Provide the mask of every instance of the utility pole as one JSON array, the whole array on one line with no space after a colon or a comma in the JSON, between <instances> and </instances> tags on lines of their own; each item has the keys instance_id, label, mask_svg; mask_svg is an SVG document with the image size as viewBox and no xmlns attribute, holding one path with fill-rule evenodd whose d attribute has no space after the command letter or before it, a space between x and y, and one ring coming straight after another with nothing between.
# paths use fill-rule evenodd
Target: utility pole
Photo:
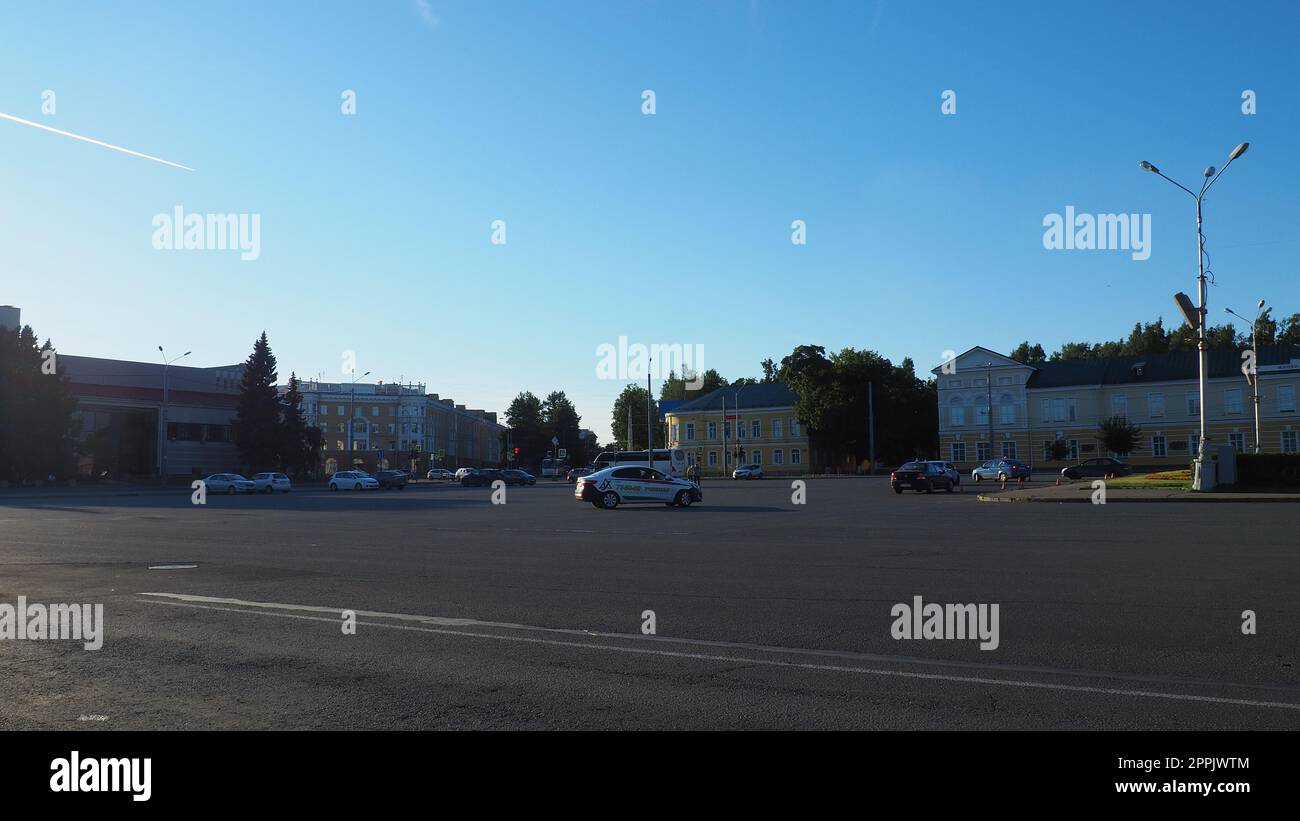
<instances>
[{"instance_id":1,"label":"utility pole","mask_svg":"<svg viewBox=\"0 0 1300 821\"><path fill-rule=\"evenodd\" d=\"M874 472L875 450L874 445L875 441L874 420L874 405L873 382L868 382L869 418L869 462L868 475L872 475Z\"/></svg>"},{"instance_id":2,"label":"utility pole","mask_svg":"<svg viewBox=\"0 0 1300 821\"><path fill-rule=\"evenodd\" d=\"M655 463L653 449L653 440L652 409L653 403L650 368L648 368L647 375L647 406L646 410L647 426L647 463L649 467L653 468ZM651 366L653 362L651 358L650 362Z\"/></svg>"},{"instance_id":3,"label":"utility pole","mask_svg":"<svg viewBox=\"0 0 1300 821\"><path fill-rule=\"evenodd\" d=\"M723 458L721 468L723 478L725 478L728 455L727 418L725 400L725 390L721 391L722 409L722 450Z\"/></svg>"},{"instance_id":4,"label":"utility pole","mask_svg":"<svg viewBox=\"0 0 1300 821\"><path fill-rule=\"evenodd\" d=\"M986 374L987 404L986 411L988 419L989 431L989 459L995 459L999 458L994 453L994 429L991 398L991 369L993 364L990 360L986 365Z\"/></svg>"},{"instance_id":5,"label":"utility pole","mask_svg":"<svg viewBox=\"0 0 1300 821\"><path fill-rule=\"evenodd\" d=\"M161 417L161 442L159 454L160 458L160 483L166 486L167 478L166 453L168 437L169 393L168 392L168 369L170 364L183 358L192 352L188 351L169 362L161 345L157 347L163 359L163 399Z\"/></svg>"}]
</instances>

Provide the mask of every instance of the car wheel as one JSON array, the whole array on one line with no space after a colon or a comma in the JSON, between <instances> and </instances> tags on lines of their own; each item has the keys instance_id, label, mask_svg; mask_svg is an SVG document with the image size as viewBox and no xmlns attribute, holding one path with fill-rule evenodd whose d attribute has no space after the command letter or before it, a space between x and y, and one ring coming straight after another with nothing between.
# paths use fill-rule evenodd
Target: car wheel
<instances>
[{"instance_id":1,"label":"car wheel","mask_svg":"<svg viewBox=\"0 0 1300 821\"><path fill-rule=\"evenodd\" d=\"M272 486L268 484L264 492L267 494L269 494L273 492L273 490Z\"/></svg>"},{"instance_id":2,"label":"car wheel","mask_svg":"<svg viewBox=\"0 0 1300 821\"><path fill-rule=\"evenodd\" d=\"M596 502L591 502L592 506L598 509L600 509L604 506L598 501L594 501Z\"/></svg>"},{"instance_id":3,"label":"car wheel","mask_svg":"<svg viewBox=\"0 0 1300 821\"><path fill-rule=\"evenodd\" d=\"M999 473L998 478L1000 482L1006 482L1008 478L1008 476L1004 473Z\"/></svg>"},{"instance_id":4,"label":"car wheel","mask_svg":"<svg viewBox=\"0 0 1300 821\"><path fill-rule=\"evenodd\" d=\"M947 484L946 488L946 492L951 493L952 493L954 488L953 484L950 480Z\"/></svg>"},{"instance_id":5,"label":"car wheel","mask_svg":"<svg viewBox=\"0 0 1300 821\"><path fill-rule=\"evenodd\" d=\"M689 507L692 503L692 499L690 493L684 490L683 491L679 491L675 498L674 503L676 505L684 508Z\"/></svg>"},{"instance_id":6,"label":"car wheel","mask_svg":"<svg viewBox=\"0 0 1300 821\"><path fill-rule=\"evenodd\" d=\"M339 488L338 488L337 484L331 482L329 485L329 489L332 491L337 492Z\"/></svg>"},{"instance_id":7,"label":"car wheel","mask_svg":"<svg viewBox=\"0 0 1300 821\"><path fill-rule=\"evenodd\" d=\"M362 489L362 484L357 482L354 486L354 490L359 491Z\"/></svg>"},{"instance_id":8,"label":"car wheel","mask_svg":"<svg viewBox=\"0 0 1300 821\"><path fill-rule=\"evenodd\" d=\"M973 475L973 477L974 481L978 483L982 481L982 477L977 473Z\"/></svg>"},{"instance_id":9,"label":"car wheel","mask_svg":"<svg viewBox=\"0 0 1300 821\"><path fill-rule=\"evenodd\" d=\"M601 501L601 506L605 509L611 510L617 507L619 503L619 498L616 492L608 491L603 494Z\"/></svg>"},{"instance_id":10,"label":"car wheel","mask_svg":"<svg viewBox=\"0 0 1300 821\"><path fill-rule=\"evenodd\" d=\"M235 485L230 485L227 490L227 495L235 495L237 491Z\"/></svg>"},{"instance_id":11,"label":"car wheel","mask_svg":"<svg viewBox=\"0 0 1300 821\"><path fill-rule=\"evenodd\" d=\"M894 488L893 488L895 493L899 495L903 494L903 489L900 487L896 487Z\"/></svg>"}]
</instances>

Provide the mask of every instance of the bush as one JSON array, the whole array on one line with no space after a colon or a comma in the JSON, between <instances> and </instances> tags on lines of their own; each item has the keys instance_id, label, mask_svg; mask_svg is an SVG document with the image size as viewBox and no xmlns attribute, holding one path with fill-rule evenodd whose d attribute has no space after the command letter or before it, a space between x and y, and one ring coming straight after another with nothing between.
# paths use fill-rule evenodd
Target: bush
<instances>
[{"instance_id":1,"label":"bush","mask_svg":"<svg viewBox=\"0 0 1300 821\"><path fill-rule=\"evenodd\" d=\"M1300 454L1237 454L1238 485L1260 487L1300 487Z\"/></svg>"}]
</instances>

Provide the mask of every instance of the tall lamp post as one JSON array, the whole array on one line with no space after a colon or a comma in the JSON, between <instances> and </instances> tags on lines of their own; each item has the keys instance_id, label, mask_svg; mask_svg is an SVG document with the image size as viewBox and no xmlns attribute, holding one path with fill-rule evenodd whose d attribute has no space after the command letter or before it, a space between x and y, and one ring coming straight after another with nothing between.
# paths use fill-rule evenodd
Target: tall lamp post
<instances>
[{"instance_id":1,"label":"tall lamp post","mask_svg":"<svg viewBox=\"0 0 1300 821\"><path fill-rule=\"evenodd\" d=\"M1199 416L1200 430L1193 490L1206 490L1212 488L1213 482L1204 482L1202 478L1205 450L1208 442L1206 418L1206 400L1208 361L1208 346L1206 336L1206 287L1204 237L1202 227L1202 201L1209 189L1232 163L1249 149L1249 143L1244 142L1232 149L1227 163L1216 173L1214 166L1207 167L1203 173L1204 181L1199 194L1194 192L1163 174L1158 168L1145 160L1140 163L1140 167L1165 179L1193 197L1196 203L1197 242L1198 250L1198 290L1197 317Z\"/></svg>"},{"instance_id":2,"label":"tall lamp post","mask_svg":"<svg viewBox=\"0 0 1300 821\"><path fill-rule=\"evenodd\" d=\"M1254 451L1255 455L1261 453L1260 410L1260 401L1261 397L1259 392L1257 359L1258 355L1258 345L1257 332L1260 321L1266 317L1272 309L1265 307L1265 299L1260 299L1257 308L1257 316L1251 324L1252 336L1252 354L1255 359L1251 364L1250 369L1246 374L1247 383L1251 386L1254 415L1254 430L1255 436ZM1244 321L1249 321L1229 308L1225 308L1226 312Z\"/></svg>"},{"instance_id":3,"label":"tall lamp post","mask_svg":"<svg viewBox=\"0 0 1300 821\"><path fill-rule=\"evenodd\" d=\"M168 369L171 364L191 354L190 350L168 361L163 348L160 344L158 349L163 359L163 394L161 432L160 463L160 483L166 485L167 479L166 452L168 437L168 405L169 401L168 380Z\"/></svg>"},{"instance_id":4,"label":"tall lamp post","mask_svg":"<svg viewBox=\"0 0 1300 821\"><path fill-rule=\"evenodd\" d=\"M371 372L367 371L359 377L355 374L355 369L351 370L350 402L348 426L348 440L346 444L347 452L351 454L354 449L354 430L355 408L355 386L358 379L368 376ZM352 469L355 458L349 455L349 465L348 469Z\"/></svg>"},{"instance_id":5,"label":"tall lamp post","mask_svg":"<svg viewBox=\"0 0 1300 821\"><path fill-rule=\"evenodd\" d=\"M994 453L994 428L991 398L991 370L994 364L990 361L986 363L986 379L987 399L986 412L988 420L989 434L989 459L995 459L999 458Z\"/></svg>"},{"instance_id":6,"label":"tall lamp post","mask_svg":"<svg viewBox=\"0 0 1300 821\"><path fill-rule=\"evenodd\" d=\"M740 468L740 461L739 452L741 449L740 440L742 436L740 427L741 423L741 418L739 406L739 396L744 389L750 383L745 383L738 388L733 390L733 401L736 418L736 430L735 442L737 453L736 466ZM724 453L724 478L725 476L726 459ZM726 421L724 417L724 432Z\"/></svg>"}]
</instances>

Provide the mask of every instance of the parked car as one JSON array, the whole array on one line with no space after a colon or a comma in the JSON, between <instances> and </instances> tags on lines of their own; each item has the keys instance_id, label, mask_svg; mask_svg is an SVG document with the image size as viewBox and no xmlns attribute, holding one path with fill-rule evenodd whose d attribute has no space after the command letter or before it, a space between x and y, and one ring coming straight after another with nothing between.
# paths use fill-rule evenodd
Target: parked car
<instances>
[{"instance_id":1,"label":"parked car","mask_svg":"<svg viewBox=\"0 0 1300 821\"><path fill-rule=\"evenodd\" d=\"M466 487L477 486L490 486L495 480L504 480L501 469L468 469L468 472L463 475L460 480L461 485Z\"/></svg>"},{"instance_id":2,"label":"parked car","mask_svg":"<svg viewBox=\"0 0 1300 821\"><path fill-rule=\"evenodd\" d=\"M254 482L238 474L228 473L211 474L203 480L206 490L213 492L222 492L232 495L238 493L252 493L256 491L256 486Z\"/></svg>"},{"instance_id":3,"label":"parked car","mask_svg":"<svg viewBox=\"0 0 1300 821\"><path fill-rule=\"evenodd\" d=\"M285 474L272 472L257 473L251 479L255 486L256 491L266 493L277 491L288 493L291 489L291 481Z\"/></svg>"},{"instance_id":4,"label":"parked car","mask_svg":"<svg viewBox=\"0 0 1300 821\"><path fill-rule=\"evenodd\" d=\"M755 464L739 465L733 472L732 476L733 480L742 479L759 479L763 478L763 472L761 466Z\"/></svg>"},{"instance_id":5,"label":"parked car","mask_svg":"<svg viewBox=\"0 0 1300 821\"><path fill-rule=\"evenodd\" d=\"M990 460L972 470L972 478L977 482L987 479L993 479L999 481L1006 481L1010 479L1025 480L1029 479L1031 475L1031 469L1025 464L1011 459L997 459Z\"/></svg>"},{"instance_id":6,"label":"parked car","mask_svg":"<svg viewBox=\"0 0 1300 821\"><path fill-rule=\"evenodd\" d=\"M374 477L378 484L379 489L391 488L400 490L404 489L408 482L408 476L404 471L398 470L386 470L378 472Z\"/></svg>"},{"instance_id":7,"label":"parked car","mask_svg":"<svg viewBox=\"0 0 1300 821\"><path fill-rule=\"evenodd\" d=\"M431 468L426 475L426 479L432 481L450 481L454 478L454 474L448 470L440 468Z\"/></svg>"},{"instance_id":8,"label":"parked car","mask_svg":"<svg viewBox=\"0 0 1300 821\"><path fill-rule=\"evenodd\" d=\"M960 486L961 480L961 475L960 471L953 463L944 461L935 461L932 463L942 466L945 471L953 481L954 486Z\"/></svg>"},{"instance_id":9,"label":"parked car","mask_svg":"<svg viewBox=\"0 0 1300 821\"><path fill-rule=\"evenodd\" d=\"M693 502L702 501L702 491L700 487L688 481L671 477L653 468L634 466L613 466L580 478L576 481L574 495L576 499L589 503L598 508L613 509L621 504L636 503L661 503L668 506L689 507Z\"/></svg>"},{"instance_id":10,"label":"parked car","mask_svg":"<svg viewBox=\"0 0 1300 821\"><path fill-rule=\"evenodd\" d=\"M536 478L525 471L514 469L503 470L501 478L505 481L507 485L536 485Z\"/></svg>"},{"instance_id":11,"label":"parked car","mask_svg":"<svg viewBox=\"0 0 1300 821\"><path fill-rule=\"evenodd\" d=\"M569 483L574 483L579 478L589 475L594 472L594 469L589 467L584 467L580 468L574 468L568 471L566 475L566 478Z\"/></svg>"},{"instance_id":12,"label":"parked car","mask_svg":"<svg viewBox=\"0 0 1300 821\"><path fill-rule=\"evenodd\" d=\"M1109 457L1101 457L1084 460L1075 465L1062 469L1061 474L1064 478L1076 480L1088 477L1124 476L1132 474L1131 466L1119 460Z\"/></svg>"},{"instance_id":13,"label":"parked car","mask_svg":"<svg viewBox=\"0 0 1300 821\"><path fill-rule=\"evenodd\" d=\"M331 491L337 491L341 489L354 490L361 490L378 489L379 484L376 479L363 471L338 471L329 478L328 486Z\"/></svg>"},{"instance_id":14,"label":"parked car","mask_svg":"<svg viewBox=\"0 0 1300 821\"><path fill-rule=\"evenodd\" d=\"M921 461L905 463L890 474L891 486L896 494L901 494L904 488L912 489L921 492L931 493L936 489L943 489L950 493L956 484L941 463Z\"/></svg>"}]
</instances>

